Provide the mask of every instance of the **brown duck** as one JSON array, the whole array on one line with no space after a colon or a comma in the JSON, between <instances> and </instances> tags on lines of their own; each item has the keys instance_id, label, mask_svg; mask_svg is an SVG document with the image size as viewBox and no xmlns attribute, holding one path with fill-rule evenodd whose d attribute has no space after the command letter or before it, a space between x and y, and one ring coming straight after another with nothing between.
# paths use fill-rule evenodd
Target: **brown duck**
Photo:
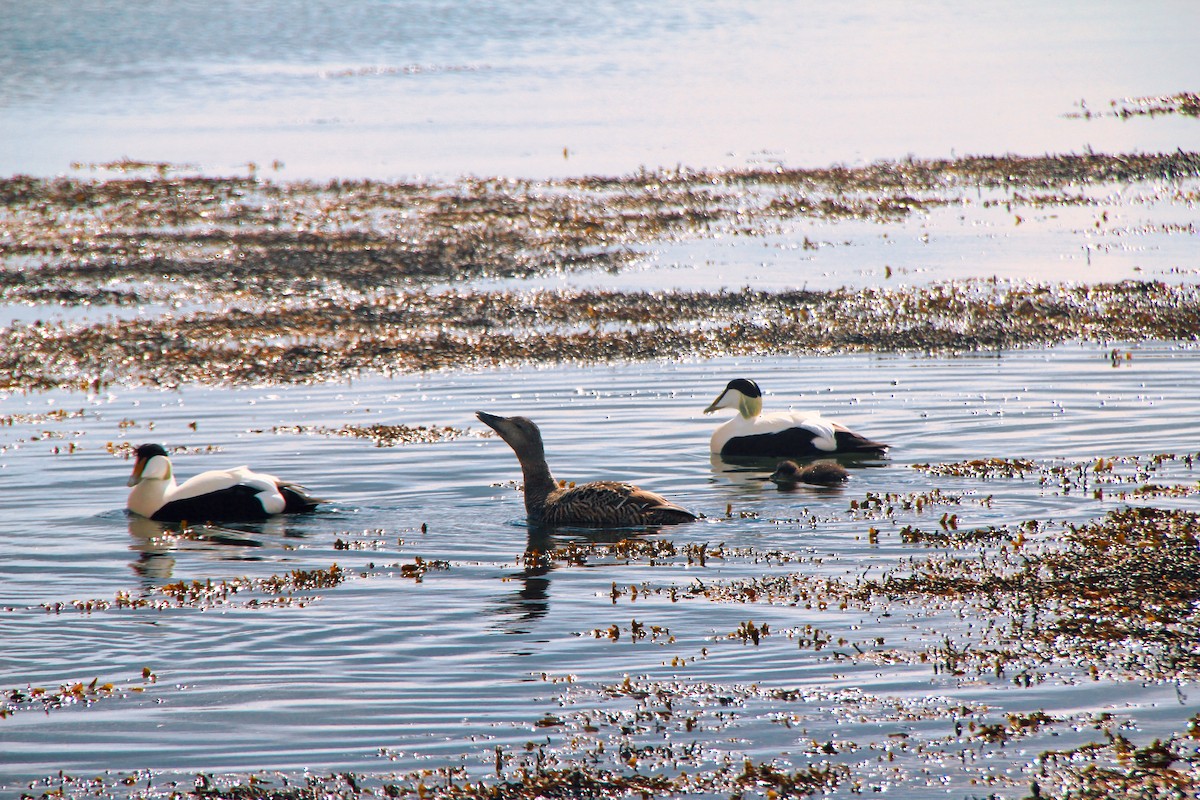
<instances>
[{"instance_id":1,"label":"brown duck","mask_svg":"<svg viewBox=\"0 0 1200 800\"><path fill-rule=\"evenodd\" d=\"M530 522L552 525L609 526L616 527L673 524L694 521L698 516L656 494L627 483L612 481L598 481L570 487L559 487L547 465L540 429L526 417L503 417L480 411L476 413L478 419L493 429L515 451L523 471L526 510Z\"/></svg>"},{"instance_id":2,"label":"brown duck","mask_svg":"<svg viewBox=\"0 0 1200 800\"><path fill-rule=\"evenodd\" d=\"M829 460L817 461L802 467L793 461L786 460L779 463L775 471L769 478L773 482L781 489L790 489L802 484L817 486L835 486L846 482L850 476L847 469L835 461Z\"/></svg>"}]
</instances>

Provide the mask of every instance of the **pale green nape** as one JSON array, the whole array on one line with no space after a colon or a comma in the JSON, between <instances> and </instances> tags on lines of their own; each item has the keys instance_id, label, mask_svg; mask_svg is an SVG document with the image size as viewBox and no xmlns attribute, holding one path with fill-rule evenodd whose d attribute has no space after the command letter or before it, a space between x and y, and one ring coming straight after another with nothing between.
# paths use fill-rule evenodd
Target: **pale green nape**
<instances>
[{"instance_id":1,"label":"pale green nape","mask_svg":"<svg viewBox=\"0 0 1200 800\"><path fill-rule=\"evenodd\" d=\"M749 418L757 417L761 413L762 405L762 397L749 397L739 392L740 397L738 407L739 412L742 417Z\"/></svg>"}]
</instances>

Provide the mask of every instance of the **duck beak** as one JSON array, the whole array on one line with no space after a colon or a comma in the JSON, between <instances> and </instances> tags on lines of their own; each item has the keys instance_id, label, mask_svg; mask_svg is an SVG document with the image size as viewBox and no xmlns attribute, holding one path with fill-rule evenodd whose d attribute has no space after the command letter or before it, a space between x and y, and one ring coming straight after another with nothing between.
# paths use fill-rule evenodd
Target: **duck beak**
<instances>
[{"instance_id":1,"label":"duck beak","mask_svg":"<svg viewBox=\"0 0 1200 800\"><path fill-rule=\"evenodd\" d=\"M481 411L476 411L476 418L494 430L498 430L497 425L503 422L506 418Z\"/></svg>"},{"instance_id":2,"label":"duck beak","mask_svg":"<svg viewBox=\"0 0 1200 800\"><path fill-rule=\"evenodd\" d=\"M717 410L723 408L722 401L726 398L727 391L723 391L703 412L705 415L710 414Z\"/></svg>"},{"instance_id":3,"label":"duck beak","mask_svg":"<svg viewBox=\"0 0 1200 800\"><path fill-rule=\"evenodd\" d=\"M489 427L503 440L511 444L510 435L512 431L509 418L480 411L476 411L476 417Z\"/></svg>"},{"instance_id":4,"label":"duck beak","mask_svg":"<svg viewBox=\"0 0 1200 800\"><path fill-rule=\"evenodd\" d=\"M133 487L140 483L142 479L142 474L147 462L145 459L138 458L136 462L132 473L127 481L127 487Z\"/></svg>"}]
</instances>

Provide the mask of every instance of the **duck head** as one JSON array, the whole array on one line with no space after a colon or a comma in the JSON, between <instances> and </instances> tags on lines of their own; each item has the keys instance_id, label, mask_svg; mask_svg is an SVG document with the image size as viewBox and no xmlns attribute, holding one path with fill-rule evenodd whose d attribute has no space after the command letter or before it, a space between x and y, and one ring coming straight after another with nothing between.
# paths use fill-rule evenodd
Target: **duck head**
<instances>
[{"instance_id":1,"label":"duck head","mask_svg":"<svg viewBox=\"0 0 1200 800\"><path fill-rule=\"evenodd\" d=\"M774 483L781 486L793 486L802 481L801 468L793 461L786 460L779 463L775 471L769 476L769 480Z\"/></svg>"},{"instance_id":2,"label":"duck head","mask_svg":"<svg viewBox=\"0 0 1200 800\"><path fill-rule=\"evenodd\" d=\"M746 379L736 379L729 382L723 392L705 409L704 414L710 414L719 409L736 408L742 417L751 418L758 416L761 412L762 406L762 393L759 387L754 381Z\"/></svg>"},{"instance_id":3,"label":"duck head","mask_svg":"<svg viewBox=\"0 0 1200 800\"><path fill-rule=\"evenodd\" d=\"M529 419L521 416L505 417L478 411L476 417L495 431L514 451L523 464L526 459L544 460L544 446L538 426Z\"/></svg>"},{"instance_id":4,"label":"duck head","mask_svg":"<svg viewBox=\"0 0 1200 800\"><path fill-rule=\"evenodd\" d=\"M133 487L146 480L170 480L172 476L172 469L168 453L160 444L145 444L138 447L136 451L136 459L133 471L127 482L127 486Z\"/></svg>"}]
</instances>

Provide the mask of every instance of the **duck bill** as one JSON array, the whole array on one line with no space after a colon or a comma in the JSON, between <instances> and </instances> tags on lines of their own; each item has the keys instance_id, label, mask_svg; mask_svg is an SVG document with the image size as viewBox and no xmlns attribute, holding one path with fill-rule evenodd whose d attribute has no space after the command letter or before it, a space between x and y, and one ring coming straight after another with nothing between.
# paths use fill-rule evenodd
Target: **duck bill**
<instances>
[{"instance_id":1,"label":"duck bill","mask_svg":"<svg viewBox=\"0 0 1200 800\"><path fill-rule=\"evenodd\" d=\"M139 484L142 480L142 474L148 460L139 458L136 462L132 473L127 481L127 487L133 487Z\"/></svg>"},{"instance_id":2,"label":"duck bill","mask_svg":"<svg viewBox=\"0 0 1200 800\"><path fill-rule=\"evenodd\" d=\"M476 411L476 418L494 430L499 431L499 427L505 420L505 418L500 416L481 411Z\"/></svg>"},{"instance_id":3,"label":"duck bill","mask_svg":"<svg viewBox=\"0 0 1200 800\"><path fill-rule=\"evenodd\" d=\"M504 441L509 442L509 419L505 417L491 414L481 411L477 411L476 416L479 420L495 431Z\"/></svg>"},{"instance_id":4,"label":"duck bill","mask_svg":"<svg viewBox=\"0 0 1200 800\"><path fill-rule=\"evenodd\" d=\"M710 414L720 409L729 407L723 404L728 394L728 391L724 391L702 412L705 414Z\"/></svg>"}]
</instances>

